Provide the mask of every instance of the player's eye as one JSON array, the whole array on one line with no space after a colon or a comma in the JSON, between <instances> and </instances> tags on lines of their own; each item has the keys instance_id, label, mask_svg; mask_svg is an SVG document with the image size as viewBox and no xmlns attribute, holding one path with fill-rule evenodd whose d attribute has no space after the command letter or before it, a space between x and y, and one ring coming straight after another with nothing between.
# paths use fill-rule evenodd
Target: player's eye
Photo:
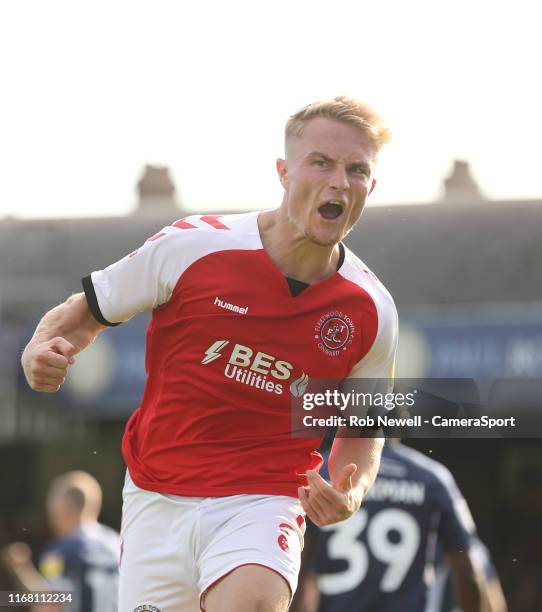
<instances>
[{"instance_id":1,"label":"player's eye","mask_svg":"<svg viewBox=\"0 0 542 612\"><path fill-rule=\"evenodd\" d=\"M354 173L366 176L370 175L368 169L364 166L358 165L354 165L356 166L351 167L351 169Z\"/></svg>"},{"instance_id":2,"label":"player's eye","mask_svg":"<svg viewBox=\"0 0 542 612\"><path fill-rule=\"evenodd\" d=\"M321 159L317 159L316 161L315 159L315 164L320 167L327 167L329 166L329 162L327 160Z\"/></svg>"}]
</instances>

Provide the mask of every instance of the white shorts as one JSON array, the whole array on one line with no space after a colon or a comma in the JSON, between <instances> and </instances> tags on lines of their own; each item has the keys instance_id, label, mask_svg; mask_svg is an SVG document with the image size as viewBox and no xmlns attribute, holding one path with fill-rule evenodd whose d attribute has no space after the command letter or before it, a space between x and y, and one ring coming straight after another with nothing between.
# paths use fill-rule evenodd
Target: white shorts
<instances>
[{"instance_id":1,"label":"white shorts","mask_svg":"<svg viewBox=\"0 0 542 612\"><path fill-rule=\"evenodd\" d=\"M299 499L287 496L265 495L238 495L223 497L182 497L157 493L138 488L127 474L123 495L123 513L121 535L123 544L120 577L119 612L197 612L204 609L205 592L214 584L238 567L248 564L257 564L270 568L282 576L288 583L292 596L296 590L305 528L304 513Z\"/></svg>"}]
</instances>

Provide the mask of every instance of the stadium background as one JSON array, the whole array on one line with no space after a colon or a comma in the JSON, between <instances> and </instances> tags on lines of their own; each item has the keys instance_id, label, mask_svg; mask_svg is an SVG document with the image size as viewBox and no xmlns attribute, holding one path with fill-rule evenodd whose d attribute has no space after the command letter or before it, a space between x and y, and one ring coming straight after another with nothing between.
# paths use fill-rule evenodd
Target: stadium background
<instances>
[{"instance_id":1,"label":"stadium background","mask_svg":"<svg viewBox=\"0 0 542 612\"><path fill-rule=\"evenodd\" d=\"M159 228L184 215L166 168L147 166L138 185L138 207L131 216L104 218L32 220L0 219L0 416L0 547L17 539L29 542L36 554L49 537L43 509L47 483L58 473L75 468L88 470L98 478L104 490L102 521L119 529L124 464L120 454L120 441L125 420L136 406L144 381L144 336L147 319L144 315L99 337L94 346L79 357L63 390L57 395L34 394L25 386L18 357L43 312L79 289L81 277L126 255ZM540 378L542 374L542 316L540 288L542 201L489 201L482 196L465 162L456 161L443 187L442 198L430 204L368 207L347 243L387 285L397 304L402 324L397 376L451 378ZM537 581L542 571L542 446L539 440L467 439L414 440L407 442L450 467L470 505L481 536L492 552L512 612L542 610L542 595ZM0 568L0 590L12 587L9 576Z\"/></svg>"}]
</instances>

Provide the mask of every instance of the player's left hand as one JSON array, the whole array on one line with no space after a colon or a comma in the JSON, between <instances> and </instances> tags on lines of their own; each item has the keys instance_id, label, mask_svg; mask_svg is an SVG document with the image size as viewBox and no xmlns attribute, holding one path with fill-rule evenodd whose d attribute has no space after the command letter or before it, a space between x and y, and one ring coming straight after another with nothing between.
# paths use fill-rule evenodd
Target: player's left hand
<instances>
[{"instance_id":1,"label":"player's left hand","mask_svg":"<svg viewBox=\"0 0 542 612\"><path fill-rule=\"evenodd\" d=\"M325 480L316 472L309 469L306 474L309 486L298 488L299 499L307 515L314 524L321 527L347 519L359 509L362 499L362 490L353 486L352 479L358 467L352 463L346 465L335 481L330 483Z\"/></svg>"}]
</instances>

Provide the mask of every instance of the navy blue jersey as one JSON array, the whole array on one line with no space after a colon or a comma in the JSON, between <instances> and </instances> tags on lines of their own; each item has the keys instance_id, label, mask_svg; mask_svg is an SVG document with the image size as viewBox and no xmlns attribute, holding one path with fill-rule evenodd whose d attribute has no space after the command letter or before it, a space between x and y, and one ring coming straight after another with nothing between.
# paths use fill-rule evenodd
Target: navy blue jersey
<instances>
[{"instance_id":1,"label":"navy blue jersey","mask_svg":"<svg viewBox=\"0 0 542 612\"><path fill-rule=\"evenodd\" d=\"M314 569L317 574L321 598L320 612L337 612L346 610L354 612L421 612L426 609L428 589L434 578L434 564L437 539L445 551L458 551L468 549L474 526L469 510L448 469L419 452L399 444L386 444L377 480L363 502L361 510L348 520L316 530Z\"/></svg>"},{"instance_id":2,"label":"navy blue jersey","mask_svg":"<svg viewBox=\"0 0 542 612\"><path fill-rule=\"evenodd\" d=\"M64 607L71 612L117 612L118 567L120 552L120 538L117 532L98 523L85 523L69 535L55 540L48 546L40 561L40 571L53 589L75 591L77 605Z\"/></svg>"}]
</instances>

